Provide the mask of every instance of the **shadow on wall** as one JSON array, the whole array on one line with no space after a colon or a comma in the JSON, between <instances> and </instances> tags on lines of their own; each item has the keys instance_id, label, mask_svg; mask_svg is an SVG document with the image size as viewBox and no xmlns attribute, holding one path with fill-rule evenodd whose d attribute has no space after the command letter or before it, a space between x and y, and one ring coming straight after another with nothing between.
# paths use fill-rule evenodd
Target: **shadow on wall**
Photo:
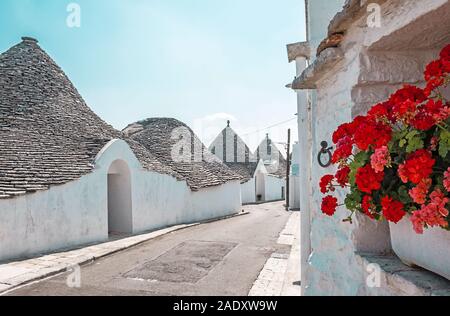
<instances>
[{"instance_id":1,"label":"shadow on wall","mask_svg":"<svg viewBox=\"0 0 450 316\"><path fill-rule=\"evenodd\" d=\"M120 233L131 234L133 231L132 218L131 173L127 163L123 160L115 160L111 165L108 171L107 181L108 195L108 233Z\"/></svg>"}]
</instances>

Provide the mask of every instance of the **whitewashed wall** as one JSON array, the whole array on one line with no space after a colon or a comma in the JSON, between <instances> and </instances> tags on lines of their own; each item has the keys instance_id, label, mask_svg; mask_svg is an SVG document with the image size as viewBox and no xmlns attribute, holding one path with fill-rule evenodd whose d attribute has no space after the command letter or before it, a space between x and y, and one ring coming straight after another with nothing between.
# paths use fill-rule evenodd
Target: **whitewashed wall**
<instances>
[{"instance_id":1,"label":"whitewashed wall","mask_svg":"<svg viewBox=\"0 0 450 316\"><path fill-rule=\"evenodd\" d=\"M344 41L341 46L345 54L344 60L328 71L324 79L318 83L317 100L313 102L312 116L313 130L311 228L311 243L312 251L309 262L306 280L301 280L307 284L305 295L389 295L401 293L388 286L377 288L368 288L365 281L368 274L364 262L357 253L362 252L380 253L390 250L389 231L386 223L376 225L362 217L358 218L353 225L341 221L349 215L347 210L340 208L334 217L323 216L320 209L322 195L317 184L323 175L335 172L333 168L324 169L318 166L316 159L321 142L325 140L331 143L331 135L338 125L352 120L353 117L367 110L370 105L384 99L404 82L416 83L421 81L422 72L426 63L436 56L437 51L427 48L427 42L432 43L434 37L437 42L442 34L438 30L439 26L429 23L439 23L440 18L419 19L429 12L439 15L439 7L449 3L445 0L426 0L420 1L404 0L388 2L383 8L382 28L371 29L364 27L365 19L354 23L353 27L348 30ZM427 33L435 35L424 37L419 42L414 32L423 32L424 26ZM410 25L399 33L396 31ZM345 193L341 191L341 202ZM414 52L412 47L418 47Z\"/></svg>"},{"instance_id":2,"label":"whitewashed wall","mask_svg":"<svg viewBox=\"0 0 450 316\"><path fill-rule=\"evenodd\" d=\"M246 182L241 184L242 203L244 204L255 203L256 201L256 187L255 178L251 178L250 180Z\"/></svg>"},{"instance_id":3,"label":"whitewashed wall","mask_svg":"<svg viewBox=\"0 0 450 316\"><path fill-rule=\"evenodd\" d=\"M233 181L221 186L207 188L193 193L184 181L178 181L172 177L143 170L140 164L127 144L119 139L109 143L98 155L94 172L78 180L64 185L51 187L49 190L12 199L0 200L0 261L15 258L19 258L88 243L106 241L108 236L107 174L112 163L118 159L126 162L131 171L133 234L177 224L194 222L233 214L239 212L241 207L240 181Z\"/></svg>"},{"instance_id":4,"label":"whitewashed wall","mask_svg":"<svg viewBox=\"0 0 450 316\"><path fill-rule=\"evenodd\" d=\"M292 160L290 174L290 186L289 199L290 203L289 204L291 209L300 209L300 191L301 193L300 186L300 147L298 142L293 145Z\"/></svg>"},{"instance_id":5,"label":"whitewashed wall","mask_svg":"<svg viewBox=\"0 0 450 316\"><path fill-rule=\"evenodd\" d=\"M275 176L270 175L266 175L265 178L265 201L269 202L270 201L276 201L281 200L285 198L282 194L282 190L284 187L284 191L285 193L286 180Z\"/></svg>"},{"instance_id":6,"label":"whitewashed wall","mask_svg":"<svg viewBox=\"0 0 450 316\"><path fill-rule=\"evenodd\" d=\"M101 172L95 172L69 184L54 187L49 190L12 199L0 200L0 261L12 258L18 258L38 253L43 253L56 249L88 243L95 241L103 241L107 239L108 235L106 200L107 193Z\"/></svg>"}]
</instances>

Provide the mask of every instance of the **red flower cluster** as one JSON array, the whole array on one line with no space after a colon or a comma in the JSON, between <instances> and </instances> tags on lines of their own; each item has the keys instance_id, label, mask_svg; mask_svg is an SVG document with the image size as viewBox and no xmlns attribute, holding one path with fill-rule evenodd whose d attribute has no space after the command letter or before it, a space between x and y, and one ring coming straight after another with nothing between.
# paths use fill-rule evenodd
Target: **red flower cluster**
<instances>
[{"instance_id":1,"label":"red flower cluster","mask_svg":"<svg viewBox=\"0 0 450 316\"><path fill-rule=\"evenodd\" d=\"M440 55L440 59L432 62L426 67L425 74L425 79L427 83L425 90L426 95L430 95L435 89L443 85L445 81L445 77L450 73L450 44L441 51Z\"/></svg>"},{"instance_id":2,"label":"red flower cluster","mask_svg":"<svg viewBox=\"0 0 450 316\"><path fill-rule=\"evenodd\" d=\"M336 164L340 162L341 161L345 160L351 156L353 151L353 141L350 137L346 136L339 140L336 144L336 149L332 157L332 163Z\"/></svg>"},{"instance_id":3,"label":"red flower cluster","mask_svg":"<svg viewBox=\"0 0 450 316\"><path fill-rule=\"evenodd\" d=\"M392 138L392 128L384 123L380 122L377 122L369 117L359 126L354 136L355 142L359 149L365 151L372 147L372 149L377 149L381 147L385 146L389 143Z\"/></svg>"},{"instance_id":4,"label":"red flower cluster","mask_svg":"<svg viewBox=\"0 0 450 316\"><path fill-rule=\"evenodd\" d=\"M362 201L362 208L364 212L369 218L374 219L376 219L375 218L372 212L373 206L373 199L371 196L367 195L365 195Z\"/></svg>"},{"instance_id":5,"label":"red flower cluster","mask_svg":"<svg viewBox=\"0 0 450 316\"><path fill-rule=\"evenodd\" d=\"M414 229L421 234L424 228L438 226L446 228L450 225L449 209L450 203L450 167L448 167L450 122L450 105L440 88L450 86L450 44L441 51L439 59L428 64L424 75L428 85L423 89L410 85L406 85L393 94L388 100L372 107L366 116L358 116L350 123L343 124L333 133L333 142L337 145L331 161L339 167L336 176L328 175L322 178L320 184L321 191L325 194L331 191L335 191L338 186L351 188L346 200L346 205L353 214L357 211L377 220L384 217L388 222L399 223L407 213L411 213ZM339 201L332 196L325 196L322 205L322 211L329 216L335 214Z\"/></svg>"},{"instance_id":6,"label":"red flower cluster","mask_svg":"<svg viewBox=\"0 0 450 316\"><path fill-rule=\"evenodd\" d=\"M398 223L406 214L404 210L404 206L401 202L394 200L388 196L381 198L381 203L383 215L387 220L394 223Z\"/></svg>"},{"instance_id":7,"label":"red flower cluster","mask_svg":"<svg viewBox=\"0 0 450 316\"><path fill-rule=\"evenodd\" d=\"M333 141L336 145L336 149L333 156L332 162L336 164L350 157L353 152L353 146L356 145L361 150L368 150L369 148L376 149L387 145L392 138L392 128L384 122L378 120L373 116L369 115L367 116L358 116L352 123L341 125L333 135Z\"/></svg>"},{"instance_id":8,"label":"red flower cluster","mask_svg":"<svg viewBox=\"0 0 450 316\"><path fill-rule=\"evenodd\" d=\"M322 206L321 208L323 213L329 216L333 216L335 214L337 206L338 206L338 201L335 197L331 196L328 196L323 199Z\"/></svg>"},{"instance_id":9,"label":"red flower cluster","mask_svg":"<svg viewBox=\"0 0 450 316\"><path fill-rule=\"evenodd\" d=\"M405 164L400 165L398 172L401 179L404 183L411 182L415 184L419 184L422 180L426 179L432 174L435 161L432 157L432 155L429 151L425 150L418 150L409 156L405 163Z\"/></svg>"},{"instance_id":10,"label":"red flower cluster","mask_svg":"<svg viewBox=\"0 0 450 316\"><path fill-rule=\"evenodd\" d=\"M378 173L372 168L370 164L362 168L357 171L356 178L356 184L361 192L369 194L380 189L381 187L381 183L384 178L384 172L380 172Z\"/></svg>"},{"instance_id":11,"label":"red flower cluster","mask_svg":"<svg viewBox=\"0 0 450 316\"><path fill-rule=\"evenodd\" d=\"M346 166L342 168L336 173L336 180L339 185L344 188L347 184L349 181L349 175L351 171L351 169L347 166Z\"/></svg>"},{"instance_id":12,"label":"red flower cluster","mask_svg":"<svg viewBox=\"0 0 450 316\"><path fill-rule=\"evenodd\" d=\"M328 193L330 191L334 191L334 187L332 185L332 181L334 180L334 176L332 175L326 175L321 178L320 183L321 192L324 194Z\"/></svg>"},{"instance_id":13,"label":"red flower cluster","mask_svg":"<svg viewBox=\"0 0 450 316\"><path fill-rule=\"evenodd\" d=\"M392 110L393 114L397 119L409 121L415 114L419 105L424 102L427 98L423 90L417 87L407 85L401 89L397 91L394 95L392 95L389 101L392 105Z\"/></svg>"},{"instance_id":14,"label":"red flower cluster","mask_svg":"<svg viewBox=\"0 0 450 316\"><path fill-rule=\"evenodd\" d=\"M418 234L422 234L425 226L426 225L430 227L440 226L443 227L448 227L448 223L446 217L450 214L447 208L447 204L449 203L450 199L446 197L438 188L437 190L430 195L431 202L427 205L423 205L421 209L413 213L411 220L413 224L414 229Z\"/></svg>"},{"instance_id":15,"label":"red flower cluster","mask_svg":"<svg viewBox=\"0 0 450 316\"><path fill-rule=\"evenodd\" d=\"M428 193L432 184L432 179L424 179L414 188L409 191L409 194L411 198L412 198L414 202L421 205L425 203Z\"/></svg>"},{"instance_id":16,"label":"red flower cluster","mask_svg":"<svg viewBox=\"0 0 450 316\"><path fill-rule=\"evenodd\" d=\"M450 115L450 109L448 106L444 106L444 103L440 100L436 101L432 99L420 107L418 111L412 119L410 123L414 127L419 130L426 131L430 130L434 126L439 123L447 119Z\"/></svg>"}]
</instances>

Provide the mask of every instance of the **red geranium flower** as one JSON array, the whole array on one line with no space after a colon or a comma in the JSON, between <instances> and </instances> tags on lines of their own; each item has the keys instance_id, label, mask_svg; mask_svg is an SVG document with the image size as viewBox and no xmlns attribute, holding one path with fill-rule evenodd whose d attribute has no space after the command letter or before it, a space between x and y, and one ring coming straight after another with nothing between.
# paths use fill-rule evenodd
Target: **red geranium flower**
<instances>
[{"instance_id":1,"label":"red geranium flower","mask_svg":"<svg viewBox=\"0 0 450 316\"><path fill-rule=\"evenodd\" d=\"M432 179L424 179L414 188L409 191L409 194L415 203L422 205L426 202L427 195L430 188L432 184Z\"/></svg>"},{"instance_id":2,"label":"red geranium flower","mask_svg":"<svg viewBox=\"0 0 450 316\"><path fill-rule=\"evenodd\" d=\"M440 58L443 60L450 60L450 44L448 45L442 49L441 53L440 54Z\"/></svg>"},{"instance_id":3,"label":"red geranium flower","mask_svg":"<svg viewBox=\"0 0 450 316\"><path fill-rule=\"evenodd\" d=\"M355 133L354 139L356 144L358 148L365 151L369 149L369 147L373 147L373 149L377 149L381 147L385 146L391 141L392 137L392 129L387 125L381 122L377 122L369 118L361 124Z\"/></svg>"},{"instance_id":4,"label":"red geranium flower","mask_svg":"<svg viewBox=\"0 0 450 316\"><path fill-rule=\"evenodd\" d=\"M376 105L371 108L368 113L368 116L373 119L377 120L381 120L386 118L390 120L392 119L392 117L391 113L392 107L390 103L388 102L384 102Z\"/></svg>"},{"instance_id":5,"label":"red geranium flower","mask_svg":"<svg viewBox=\"0 0 450 316\"><path fill-rule=\"evenodd\" d=\"M336 179L339 185L344 188L347 184L349 181L349 175L351 171L351 169L347 166L342 168L336 173Z\"/></svg>"},{"instance_id":6,"label":"red geranium flower","mask_svg":"<svg viewBox=\"0 0 450 316\"><path fill-rule=\"evenodd\" d=\"M336 149L333 154L332 159L332 163L335 164L347 159L348 158L352 155L353 149L353 143L350 137L346 136L338 141L337 146L336 144Z\"/></svg>"},{"instance_id":7,"label":"red geranium flower","mask_svg":"<svg viewBox=\"0 0 450 316\"><path fill-rule=\"evenodd\" d=\"M342 139L348 137L351 139L353 136L354 131L353 126L351 123L345 123L338 127L338 128L333 134L332 139L335 144L336 144Z\"/></svg>"},{"instance_id":8,"label":"red geranium flower","mask_svg":"<svg viewBox=\"0 0 450 316\"><path fill-rule=\"evenodd\" d=\"M381 203L382 207L383 215L387 220L393 222L393 223L397 223L407 214L404 210L404 205L400 202L393 199L388 196L386 196L382 198Z\"/></svg>"},{"instance_id":9,"label":"red geranium flower","mask_svg":"<svg viewBox=\"0 0 450 316\"><path fill-rule=\"evenodd\" d=\"M427 98L427 96L424 90L410 85L405 85L403 88L394 93L391 97L389 101L392 105L392 111L394 116L400 119L408 119L414 116L417 110L419 104L423 103Z\"/></svg>"},{"instance_id":10,"label":"red geranium flower","mask_svg":"<svg viewBox=\"0 0 450 316\"><path fill-rule=\"evenodd\" d=\"M445 120L449 117L450 113L448 107L444 106L444 103L440 100L436 101L431 99L420 109L415 118L411 120L411 125L416 128L420 130L427 131L433 127L437 123L441 122Z\"/></svg>"},{"instance_id":11,"label":"red geranium flower","mask_svg":"<svg viewBox=\"0 0 450 316\"><path fill-rule=\"evenodd\" d=\"M417 151L410 155L404 164L400 165L398 173L402 181L405 183L411 182L415 184L419 184L423 180L428 178L432 174L434 165L436 161L432 158L432 154L428 151L424 149Z\"/></svg>"},{"instance_id":12,"label":"red geranium flower","mask_svg":"<svg viewBox=\"0 0 450 316\"><path fill-rule=\"evenodd\" d=\"M431 63L427 65L424 75L425 75L425 80L428 81L429 81L434 78L442 78L443 74L444 74L441 60L435 60L437 61L432 61Z\"/></svg>"},{"instance_id":13,"label":"red geranium flower","mask_svg":"<svg viewBox=\"0 0 450 316\"><path fill-rule=\"evenodd\" d=\"M328 193L330 191L334 191L334 189L332 186L332 181L334 180L334 176L332 175L326 175L321 178L320 183L321 192L324 194Z\"/></svg>"},{"instance_id":14,"label":"red geranium flower","mask_svg":"<svg viewBox=\"0 0 450 316\"><path fill-rule=\"evenodd\" d=\"M335 197L329 196L328 196L323 199L322 206L321 208L323 213L329 216L333 216L335 214L337 206L338 206L338 201Z\"/></svg>"},{"instance_id":15,"label":"red geranium flower","mask_svg":"<svg viewBox=\"0 0 450 316\"><path fill-rule=\"evenodd\" d=\"M364 212L369 218L374 219L375 219L374 215L372 213L373 204L372 203L373 199L371 196L367 195L366 194L363 198L362 203L362 208Z\"/></svg>"},{"instance_id":16,"label":"red geranium flower","mask_svg":"<svg viewBox=\"0 0 450 316\"><path fill-rule=\"evenodd\" d=\"M360 191L365 193L370 194L374 191L381 189L381 183L384 178L384 172L376 173L369 163L368 165L358 170L356 176L356 183Z\"/></svg>"}]
</instances>

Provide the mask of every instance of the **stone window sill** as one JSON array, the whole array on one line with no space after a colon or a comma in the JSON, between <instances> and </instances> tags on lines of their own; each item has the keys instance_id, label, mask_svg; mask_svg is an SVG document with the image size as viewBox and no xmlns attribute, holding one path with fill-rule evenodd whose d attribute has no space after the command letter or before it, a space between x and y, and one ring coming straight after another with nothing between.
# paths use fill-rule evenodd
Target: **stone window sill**
<instances>
[{"instance_id":1,"label":"stone window sill","mask_svg":"<svg viewBox=\"0 0 450 316\"><path fill-rule=\"evenodd\" d=\"M386 289L394 295L427 296L450 296L450 281L438 275L423 269L410 267L404 264L399 258L392 254L390 255L378 255L360 253L356 255L363 261L365 267L370 264L376 264L380 266L382 271L381 280L381 286Z\"/></svg>"},{"instance_id":2,"label":"stone window sill","mask_svg":"<svg viewBox=\"0 0 450 316\"><path fill-rule=\"evenodd\" d=\"M312 89L317 89L316 83L323 78L324 78L331 68L333 67L344 58L344 54L341 48L326 48L317 58L300 76L295 79L291 86L293 90Z\"/></svg>"}]
</instances>

